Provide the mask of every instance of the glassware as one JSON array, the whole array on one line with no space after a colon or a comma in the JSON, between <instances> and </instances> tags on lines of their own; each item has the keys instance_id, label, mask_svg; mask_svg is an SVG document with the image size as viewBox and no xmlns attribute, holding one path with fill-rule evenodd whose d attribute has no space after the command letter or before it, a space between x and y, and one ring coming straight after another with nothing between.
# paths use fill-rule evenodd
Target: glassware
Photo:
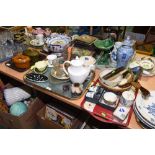
<instances>
[{"instance_id":1,"label":"glassware","mask_svg":"<svg viewBox=\"0 0 155 155\"><path fill-rule=\"evenodd\" d=\"M5 58L3 46L0 46L0 61L4 59Z\"/></svg>"}]
</instances>

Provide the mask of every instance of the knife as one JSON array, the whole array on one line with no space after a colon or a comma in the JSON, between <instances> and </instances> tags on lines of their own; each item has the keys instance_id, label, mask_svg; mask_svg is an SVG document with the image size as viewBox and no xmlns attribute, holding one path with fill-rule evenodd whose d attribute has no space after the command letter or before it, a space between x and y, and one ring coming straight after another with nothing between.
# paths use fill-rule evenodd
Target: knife
<instances>
[{"instance_id":1,"label":"knife","mask_svg":"<svg viewBox=\"0 0 155 155\"><path fill-rule=\"evenodd\" d=\"M102 77L105 81L106 80L113 76L117 74L125 69L124 67L120 67L120 68L115 69L110 72Z\"/></svg>"}]
</instances>

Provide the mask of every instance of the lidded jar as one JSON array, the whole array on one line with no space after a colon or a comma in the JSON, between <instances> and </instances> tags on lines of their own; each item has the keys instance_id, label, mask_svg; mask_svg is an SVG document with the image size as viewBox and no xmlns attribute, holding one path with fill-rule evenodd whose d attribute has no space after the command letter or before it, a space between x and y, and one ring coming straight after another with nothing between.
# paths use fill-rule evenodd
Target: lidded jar
<instances>
[{"instance_id":1,"label":"lidded jar","mask_svg":"<svg viewBox=\"0 0 155 155\"><path fill-rule=\"evenodd\" d=\"M134 51L133 46L135 42L134 40L131 40L130 36L127 36L127 37L123 42L121 47L119 48L118 49L117 54L116 58L117 56L117 68L120 67L125 67L127 66L129 62L132 58L134 54Z\"/></svg>"}]
</instances>

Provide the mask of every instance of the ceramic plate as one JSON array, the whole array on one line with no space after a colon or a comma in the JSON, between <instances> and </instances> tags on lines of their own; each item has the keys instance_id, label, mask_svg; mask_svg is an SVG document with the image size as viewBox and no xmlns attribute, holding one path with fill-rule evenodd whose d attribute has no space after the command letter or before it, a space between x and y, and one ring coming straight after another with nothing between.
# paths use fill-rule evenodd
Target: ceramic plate
<instances>
[{"instance_id":1,"label":"ceramic plate","mask_svg":"<svg viewBox=\"0 0 155 155\"><path fill-rule=\"evenodd\" d=\"M30 81L35 82L46 82L48 79L48 77L42 74L30 73L29 73L25 75L25 78Z\"/></svg>"},{"instance_id":2,"label":"ceramic plate","mask_svg":"<svg viewBox=\"0 0 155 155\"><path fill-rule=\"evenodd\" d=\"M57 79L61 80L65 80L69 79L68 75L67 77L63 70L63 68L61 68L60 70L60 74L62 75L58 75L56 70L52 69L51 72L51 76Z\"/></svg>"},{"instance_id":3,"label":"ceramic plate","mask_svg":"<svg viewBox=\"0 0 155 155\"><path fill-rule=\"evenodd\" d=\"M94 65L96 62L95 58L91 56L83 56L79 58L82 60L83 60L85 65Z\"/></svg>"},{"instance_id":4,"label":"ceramic plate","mask_svg":"<svg viewBox=\"0 0 155 155\"><path fill-rule=\"evenodd\" d=\"M141 93L139 92L136 98L136 102L135 105L138 111L142 116L146 120L150 123L155 126L155 91L150 92L151 94L151 95L147 100L143 99Z\"/></svg>"},{"instance_id":5,"label":"ceramic plate","mask_svg":"<svg viewBox=\"0 0 155 155\"><path fill-rule=\"evenodd\" d=\"M44 42L40 43L39 43L37 39L33 39L35 40L31 40L30 43L31 45L36 46L43 46L44 44Z\"/></svg>"},{"instance_id":6,"label":"ceramic plate","mask_svg":"<svg viewBox=\"0 0 155 155\"><path fill-rule=\"evenodd\" d=\"M97 38L92 36L86 35L82 35L80 36L75 39L86 43L89 44L93 43Z\"/></svg>"},{"instance_id":7,"label":"ceramic plate","mask_svg":"<svg viewBox=\"0 0 155 155\"><path fill-rule=\"evenodd\" d=\"M143 124L149 128L155 128L155 126L150 123L146 120L144 120L146 119L142 117L142 116L137 109L135 105L133 109L134 109L134 112L138 120L143 123Z\"/></svg>"},{"instance_id":8,"label":"ceramic plate","mask_svg":"<svg viewBox=\"0 0 155 155\"><path fill-rule=\"evenodd\" d=\"M99 40L99 39L95 41L94 44L97 48L104 50L108 50L112 48L114 46L114 42L113 41L108 39L103 40ZM108 40L108 44L107 42Z\"/></svg>"},{"instance_id":9,"label":"ceramic plate","mask_svg":"<svg viewBox=\"0 0 155 155\"><path fill-rule=\"evenodd\" d=\"M140 61L140 65L143 69L148 70L150 70L154 68L154 63L152 61L148 60L142 60Z\"/></svg>"},{"instance_id":10,"label":"ceramic plate","mask_svg":"<svg viewBox=\"0 0 155 155\"><path fill-rule=\"evenodd\" d=\"M146 76L155 76L155 67L154 62L155 64L154 60L150 61L151 60L144 60L146 61L142 60L136 60L138 61L134 61L129 64L129 68L132 68L140 66L143 68L142 66L148 64L149 64L149 66L153 69L147 70L143 70L143 74L141 75Z\"/></svg>"}]
</instances>

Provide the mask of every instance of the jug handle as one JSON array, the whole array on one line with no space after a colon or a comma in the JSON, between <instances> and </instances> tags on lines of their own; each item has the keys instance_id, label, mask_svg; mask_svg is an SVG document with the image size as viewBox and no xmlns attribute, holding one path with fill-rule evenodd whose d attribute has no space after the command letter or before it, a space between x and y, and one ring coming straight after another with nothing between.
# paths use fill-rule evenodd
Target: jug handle
<instances>
[{"instance_id":1,"label":"jug handle","mask_svg":"<svg viewBox=\"0 0 155 155\"><path fill-rule=\"evenodd\" d=\"M67 76L68 74L69 76L67 69L66 71L65 64L67 63L71 64L71 62L69 61L65 61L63 64L63 70Z\"/></svg>"}]
</instances>

